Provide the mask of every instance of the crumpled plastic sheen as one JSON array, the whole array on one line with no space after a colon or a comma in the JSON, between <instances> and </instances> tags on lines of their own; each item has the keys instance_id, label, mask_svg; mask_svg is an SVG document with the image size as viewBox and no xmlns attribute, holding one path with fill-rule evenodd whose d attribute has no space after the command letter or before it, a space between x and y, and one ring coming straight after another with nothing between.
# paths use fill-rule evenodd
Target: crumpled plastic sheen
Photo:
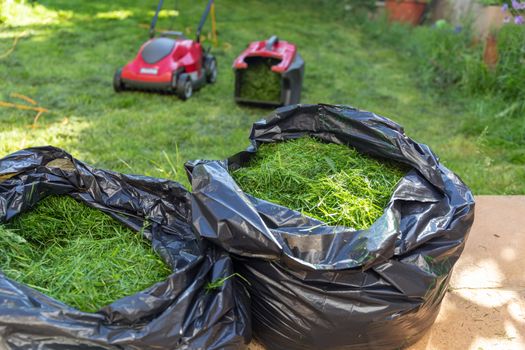
<instances>
[{"instance_id":1,"label":"crumpled plastic sheen","mask_svg":"<svg viewBox=\"0 0 525 350\"><path fill-rule=\"evenodd\" d=\"M150 224L143 234L174 272L168 278L136 294L118 300L94 313L82 312L49 297L32 288L9 279L0 270L0 350L69 350L73 349L92 350L121 349L125 350L192 349L244 349L251 338L249 298L244 287L234 278L228 279L218 290L206 291L206 283L233 275L233 263L227 253L202 241L191 229L191 194L178 183L144 176L126 175L90 167L62 150L50 146L19 151L0 160L0 223L5 223L15 216L28 210L48 195L67 195L94 208L101 210L132 229L140 232L146 220Z\"/></svg>"},{"instance_id":2,"label":"crumpled plastic sheen","mask_svg":"<svg viewBox=\"0 0 525 350\"><path fill-rule=\"evenodd\" d=\"M295 105L278 109L266 119L254 124L250 135L251 147L223 161L192 161L185 164L192 186L192 219L195 232L232 254L236 270L250 282L246 285L251 295L254 336L270 350L307 350L394 349L406 346L417 341L434 322L447 289L452 270L463 249L474 218L474 200L471 192L458 176L441 164L429 147L407 137L401 126L386 118L350 107L331 105ZM403 163L412 168L398 184L383 214L369 229L357 230L347 227L332 227L290 209L247 195L235 182L229 172L247 164L261 144L295 139L307 135L315 137L322 141L352 146L362 153Z\"/></svg>"}]
</instances>

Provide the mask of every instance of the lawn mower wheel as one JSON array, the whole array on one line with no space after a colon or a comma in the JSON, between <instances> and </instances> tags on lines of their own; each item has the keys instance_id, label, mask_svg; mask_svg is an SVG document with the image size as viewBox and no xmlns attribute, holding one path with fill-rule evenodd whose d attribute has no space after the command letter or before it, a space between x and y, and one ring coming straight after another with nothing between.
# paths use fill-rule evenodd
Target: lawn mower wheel
<instances>
[{"instance_id":1,"label":"lawn mower wheel","mask_svg":"<svg viewBox=\"0 0 525 350\"><path fill-rule=\"evenodd\" d=\"M115 92L121 92L125 90L124 84L123 83L121 77L122 68L120 68L115 71L113 79L113 87Z\"/></svg>"},{"instance_id":2,"label":"lawn mower wheel","mask_svg":"<svg viewBox=\"0 0 525 350\"><path fill-rule=\"evenodd\" d=\"M193 85L191 80L188 74L182 73L184 74L180 74L177 80L176 89L176 93L181 100L185 100L189 99L192 95L193 91Z\"/></svg>"}]
</instances>

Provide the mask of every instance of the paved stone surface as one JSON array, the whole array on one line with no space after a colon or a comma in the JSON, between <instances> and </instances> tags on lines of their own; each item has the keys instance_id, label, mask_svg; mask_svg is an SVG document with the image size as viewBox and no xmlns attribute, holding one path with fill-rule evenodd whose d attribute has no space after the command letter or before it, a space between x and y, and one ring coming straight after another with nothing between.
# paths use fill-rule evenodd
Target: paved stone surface
<instances>
[{"instance_id":1,"label":"paved stone surface","mask_svg":"<svg viewBox=\"0 0 525 350\"><path fill-rule=\"evenodd\" d=\"M443 302L440 313L432 329L416 344L408 349L413 350L525 350L525 196L476 196L476 218L464 251L454 270L449 290ZM260 345L252 343L248 350L265 350Z\"/></svg>"}]
</instances>

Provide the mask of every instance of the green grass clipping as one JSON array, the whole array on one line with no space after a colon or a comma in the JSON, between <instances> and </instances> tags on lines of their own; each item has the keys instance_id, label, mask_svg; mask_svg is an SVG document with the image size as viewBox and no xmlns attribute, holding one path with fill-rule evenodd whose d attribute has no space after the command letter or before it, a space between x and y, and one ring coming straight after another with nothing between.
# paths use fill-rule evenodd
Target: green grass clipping
<instances>
[{"instance_id":1,"label":"green grass clipping","mask_svg":"<svg viewBox=\"0 0 525 350\"><path fill-rule=\"evenodd\" d=\"M247 166L233 171L232 176L244 191L256 197L299 211L308 216L321 220L330 225L340 225L358 229L366 229L381 216L398 182L407 173L408 167L385 160L375 159L360 153L352 147L330 143L323 143L310 137L306 137L295 140L261 145L257 153Z\"/></svg>"},{"instance_id":2,"label":"green grass clipping","mask_svg":"<svg viewBox=\"0 0 525 350\"><path fill-rule=\"evenodd\" d=\"M281 78L280 74L276 73L271 70L271 66L275 63L270 59L262 59L248 63L248 68L242 71L240 97L247 100L254 101L280 103L281 99Z\"/></svg>"},{"instance_id":3,"label":"green grass clipping","mask_svg":"<svg viewBox=\"0 0 525 350\"><path fill-rule=\"evenodd\" d=\"M6 276L40 291L49 296L85 312L96 312L102 307L122 298L136 293L166 278L171 272L169 268L153 250L150 243L138 232L131 230L100 211L89 207L66 196L52 196L45 199L32 210L17 217L10 222L0 227L0 269Z\"/></svg>"}]
</instances>

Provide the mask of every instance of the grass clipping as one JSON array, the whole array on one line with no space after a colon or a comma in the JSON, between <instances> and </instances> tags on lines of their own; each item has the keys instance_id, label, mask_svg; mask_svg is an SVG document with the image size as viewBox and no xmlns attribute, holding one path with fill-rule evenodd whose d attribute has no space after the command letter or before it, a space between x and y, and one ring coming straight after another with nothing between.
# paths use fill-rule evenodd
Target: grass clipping
<instances>
[{"instance_id":1,"label":"grass clipping","mask_svg":"<svg viewBox=\"0 0 525 350\"><path fill-rule=\"evenodd\" d=\"M25 284L69 305L86 312L94 312L120 298L134 294L166 278L171 272L140 233L132 231L100 211L93 209L66 196L53 196L45 199L33 210L18 217L6 225L0 227L0 270L8 277Z\"/></svg>"},{"instance_id":2,"label":"grass clipping","mask_svg":"<svg viewBox=\"0 0 525 350\"><path fill-rule=\"evenodd\" d=\"M242 79L240 93L240 97L247 100L254 101L280 103L281 99L281 76L271 70L271 66L274 64L271 59L264 59L260 59L249 63L247 69L243 70L242 75Z\"/></svg>"},{"instance_id":3,"label":"grass clipping","mask_svg":"<svg viewBox=\"0 0 525 350\"><path fill-rule=\"evenodd\" d=\"M232 176L244 191L256 197L291 208L311 217L321 220L330 225L340 225L358 229L366 229L382 215L396 185L406 172L406 168L388 161L379 160L360 154L357 150L342 145L322 143L306 136L297 140L262 145L249 165L232 172Z\"/></svg>"}]
</instances>

